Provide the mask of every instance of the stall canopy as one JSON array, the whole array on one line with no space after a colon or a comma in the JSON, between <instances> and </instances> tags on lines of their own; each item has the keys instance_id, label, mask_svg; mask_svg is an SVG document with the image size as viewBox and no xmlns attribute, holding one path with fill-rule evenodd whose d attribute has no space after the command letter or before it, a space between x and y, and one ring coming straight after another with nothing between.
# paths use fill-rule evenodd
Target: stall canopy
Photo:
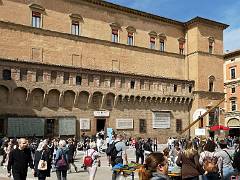
<instances>
[{"instance_id":1,"label":"stall canopy","mask_svg":"<svg viewBox=\"0 0 240 180\"><path fill-rule=\"evenodd\" d=\"M231 129L228 127L226 127L222 125L215 125L211 127L210 128L211 131L223 130L226 131Z\"/></svg>"}]
</instances>

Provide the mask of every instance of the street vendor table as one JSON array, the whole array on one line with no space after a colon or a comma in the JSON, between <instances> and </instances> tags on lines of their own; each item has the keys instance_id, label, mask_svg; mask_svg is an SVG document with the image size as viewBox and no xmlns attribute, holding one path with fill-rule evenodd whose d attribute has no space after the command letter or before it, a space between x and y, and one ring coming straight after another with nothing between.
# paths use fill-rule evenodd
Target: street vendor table
<instances>
[{"instance_id":1,"label":"street vendor table","mask_svg":"<svg viewBox=\"0 0 240 180\"><path fill-rule=\"evenodd\" d=\"M134 180L134 174L136 170L121 169L114 169L113 171L119 174L123 174L123 176L126 176L124 177L131 175L132 178L130 179Z\"/></svg>"}]
</instances>

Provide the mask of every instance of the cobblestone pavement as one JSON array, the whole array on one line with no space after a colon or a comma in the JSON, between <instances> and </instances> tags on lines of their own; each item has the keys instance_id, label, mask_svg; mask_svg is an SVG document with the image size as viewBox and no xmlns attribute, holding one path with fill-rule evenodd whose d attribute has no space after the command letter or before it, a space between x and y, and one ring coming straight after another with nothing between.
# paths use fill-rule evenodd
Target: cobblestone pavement
<instances>
[{"instance_id":1,"label":"cobblestone pavement","mask_svg":"<svg viewBox=\"0 0 240 180\"><path fill-rule=\"evenodd\" d=\"M75 163L77 165L79 172L76 173L72 166L72 173L68 174L67 177L68 180L88 180L88 174L82 167L81 169L82 163L83 152L78 152L77 155ZM108 166L108 162L105 153L102 153L101 156L101 167L99 167L97 171L95 180L111 180L111 167ZM1 166L0 169L0 180L8 180L12 178L6 178L7 171L5 167ZM130 148L127 151L129 162L131 161L135 161L135 153L134 149ZM27 180L35 180L38 178L34 178L29 169L28 173L28 177ZM47 180L57 180L55 172L52 172L50 178L47 178ZM167 145L159 145L159 146L158 150L161 151ZM132 177L123 178L122 176L121 180L130 180L131 178ZM137 174L136 174L134 179L138 179Z\"/></svg>"}]
</instances>

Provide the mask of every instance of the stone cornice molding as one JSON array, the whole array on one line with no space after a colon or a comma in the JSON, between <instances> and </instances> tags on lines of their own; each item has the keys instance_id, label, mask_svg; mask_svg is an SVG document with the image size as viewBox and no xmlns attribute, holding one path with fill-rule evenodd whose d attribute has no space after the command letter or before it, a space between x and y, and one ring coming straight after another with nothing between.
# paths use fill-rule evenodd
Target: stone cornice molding
<instances>
[{"instance_id":1,"label":"stone cornice molding","mask_svg":"<svg viewBox=\"0 0 240 180\"><path fill-rule=\"evenodd\" d=\"M116 43L110 41L97 39L92 38L88 37L72 35L73 34L59 32L55 31L48 30L40 28L36 28L29 26L18 24L17 24L10 22L0 21L0 27L2 27L8 29L12 29L18 31L28 32L36 34L38 34L46 36L59 37L72 40L84 42L89 43L99 44L108 46L113 47L123 48L135 51L143 52L144 51L146 53L151 53L165 56L169 56L179 58L179 60L183 60L185 59L185 55L182 55L177 53L167 52L165 51L163 52L156 49L152 49L143 47L135 46L130 46L126 44Z\"/></svg>"},{"instance_id":2,"label":"stone cornice molding","mask_svg":"<svg viewBox=\"0 0 240 180\"><path fill-rule=\"evenodd\" d=\"M126 28L127 32L135 33L136 31L136 30L133 26L129 26Z\"/></svg>"},{"instance_id":3,"label":"stone cornice molding","mask_svg":"<svg viewBox=\"0 0 240 180\"><path fill-rule=\"evenodd\" d=\"M188 54L185 56L190 56L196 54L208 56L215 56L215 57L223 59L225 57L222 55L216 54L212 54L208 52L199 51L195 51L193 52Z\"/></svg>"},{"instance_id":4,"label":"stone cornice molding","mask_svg":"<svg viewBox=\"0 0 240 180\"><path fill-rule=\"evenodd\" d=\"M79 14L73 14L73 13L68 16L73 20L79 21L83 21L83 19L81 15Z\"/></svg>"},{"instance_id":5,"label":"stone cornice molding","mask_svg":"<svg viewBox=\"0 0 240 180\"><path fill-rule=\"evenodd\" d=\"M236 57L236 56L240 56L240 49L224 54L224 58L225 60Z\"/></svg>"},{"instance_id":6,"label":"stone cornice molding","mask_svg":"<svg viewBox=\"0 0 240 180\"><path fill-rule=\"evenodd\" d=\"M157 33L155 31L151 31L148 33L150 37L152 37L156 38L157 37Z\"/></svg>"}]
</instances>

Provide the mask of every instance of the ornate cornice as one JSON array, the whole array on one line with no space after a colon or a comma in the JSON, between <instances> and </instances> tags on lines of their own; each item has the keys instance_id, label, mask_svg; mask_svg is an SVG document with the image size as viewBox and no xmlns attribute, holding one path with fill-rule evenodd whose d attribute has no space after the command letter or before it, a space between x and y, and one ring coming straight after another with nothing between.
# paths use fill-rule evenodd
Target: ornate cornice
<instances>
[{"instance_id":1,"label":"ornate cornice","mask_svg":"<svg viewBox=\"0 0 240 180\"><path fill-rule=\"evenodd\" d=\"M237 56L240 56L240 49L224 54L224 59L227 60L231 58L233 58Z\"/></svg>"}]
</instances>

